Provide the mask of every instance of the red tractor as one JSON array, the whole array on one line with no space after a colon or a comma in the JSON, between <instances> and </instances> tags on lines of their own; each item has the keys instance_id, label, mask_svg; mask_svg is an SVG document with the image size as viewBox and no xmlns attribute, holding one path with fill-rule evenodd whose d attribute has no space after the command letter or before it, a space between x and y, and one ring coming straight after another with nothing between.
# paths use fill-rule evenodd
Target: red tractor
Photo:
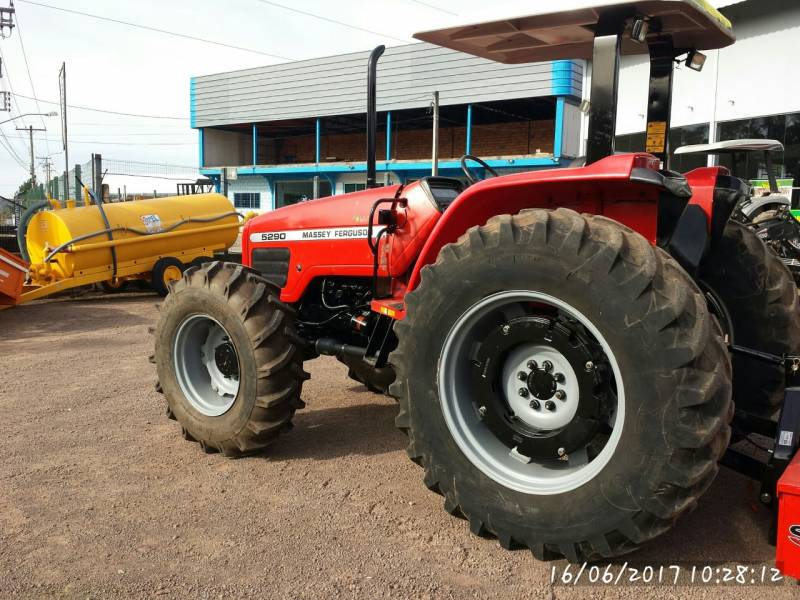
<instances>
[{"instance_id":1,"label":"red tractor","mask_svg":"<svg viewBox=\"0 0 800 600\"><path fill-rule=\"evenodd\" d=\"M682 56L691 68L702 67L702 50L724 47L735 41L728 20L705 3L694 0L605 1L600 6L417 34L419 39L510 64L578 57L593 60L587 157L581 165L498 177L479 157L461 158L469 186L454 178L428 177L409 184L375 188L375 74L382 47L373 51L368 68L368 190L315 200L273 211L247 222L243 237L243 265L216 261L188 269L164 301L155 333L155 361L169 416L179 422L186 438L232 458L259 452L290 428L295 411L302 408L303 363L322 354L337 356L361 382L398 400L397 426L408 435L408 456L424 469L424 484L443 496L446 511L466 518L473 534L496 536L504 548L529 547L538 559L590 560L624 554L667 530L707 490L732 439L758 432L774 436L786 385L786 365L800 350L800 325L795 287L788 270L749 229L728 219L749 188L722 167L700 168L684 175L669 170L667 144L674 63ZM615 154L613 145L620 54L650 54L648 153ZM468 161L477 162L488 177L480 181Z\"/></svg>"}]
</instances>

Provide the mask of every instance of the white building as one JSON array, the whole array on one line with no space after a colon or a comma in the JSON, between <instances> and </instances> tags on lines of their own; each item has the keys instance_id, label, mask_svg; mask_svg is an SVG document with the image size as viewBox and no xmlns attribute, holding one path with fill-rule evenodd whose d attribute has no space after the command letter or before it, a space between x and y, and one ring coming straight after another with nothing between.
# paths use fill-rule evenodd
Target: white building
<instances>
[{"instance_id":1,"label":"white building","mask_svg":"<svg viewBox=\"0 0 800 600\"><path fill-rule=\"evenodd\" d=\"M681 145L739 138L772 138L781 141L786 149L784 156L775 156L778 177L793 178L797 187L800 180L800 0L747 0L739 2L721 2L721 10L732 22L737 41L734 45L718 50L710 51L703 71L698 73L678 64L675 72L670 143L672 149ZM617 118L617 150L643 150L649 73L647 57L623 58L620 80L620 99ZM765 177L765 166L762 157L754 155L749 158L744 176L750 179ZM703 158L673 160L672 169L684 171L697 165Z\"/></svg>"}]
</instances>

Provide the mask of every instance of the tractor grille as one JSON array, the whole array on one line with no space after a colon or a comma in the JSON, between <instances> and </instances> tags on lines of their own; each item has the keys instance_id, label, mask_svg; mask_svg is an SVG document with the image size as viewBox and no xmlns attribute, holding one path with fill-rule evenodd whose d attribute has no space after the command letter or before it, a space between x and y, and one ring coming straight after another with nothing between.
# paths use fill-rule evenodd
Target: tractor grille
<instances>
[{"instance_id":1,"label":"tractor grille","mask_svg":"<svg viewBox=\"0 0 800 600\"><path fill-rule=\"evenodd\" d=\"M251 257L251 262L252 268L260 272L263 277L269 281L280 287L284 287L287 281L290 259L290 250L287 248L258 248L253 250Z\"/></svg>"}]
</instances>

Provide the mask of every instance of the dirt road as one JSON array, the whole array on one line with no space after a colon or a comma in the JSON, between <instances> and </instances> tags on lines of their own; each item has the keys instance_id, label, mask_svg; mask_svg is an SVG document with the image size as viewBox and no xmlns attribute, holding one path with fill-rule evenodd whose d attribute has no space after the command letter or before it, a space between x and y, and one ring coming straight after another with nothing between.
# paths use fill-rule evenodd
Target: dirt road
<instances>
[{"instance_id":1,"label":"dirt road","mask_svg":"<svg viewBox=\"0 0 800 600\"><path fill-rule=\"evenodd\" d=\"M347 379L342 366L323 358L308 365L313 376L303 394L309 406L295 417L295 428L264 456L233 461L216 454L207 455L180 437L178 424L165 418L162 398L154 392L154 371L147 359L152 344L146 328L156 320L155 297L121 296L104 299L49 302L0 312L0 598L19 597L309 597L519 598L608 596L789 598L798 591L797 585L767 586L551 586L551 568L564 569L564 563L537 563L528 552L506 552L496 542L469 535L466 523L443 512L441 498L425 490L420 469L405 457L403 436L394 428L395 401L371 393ZM768 514L754 507L756 492L744 478L724 470L696 512L681 520L673 530L632 557L636 565L713 566L770 564L775 550L767 544Z\"/></svg>"}]
</instances>

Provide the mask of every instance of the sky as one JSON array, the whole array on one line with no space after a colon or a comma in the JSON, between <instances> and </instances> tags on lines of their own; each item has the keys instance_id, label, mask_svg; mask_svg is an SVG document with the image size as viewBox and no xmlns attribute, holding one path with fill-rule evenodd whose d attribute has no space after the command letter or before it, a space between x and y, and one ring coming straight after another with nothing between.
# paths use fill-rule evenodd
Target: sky
<instances>
[{"instance_id":1,"label":"sky","mask_svg":"<svg viewBox=\"0 0 800 600\"><path fill-rule=\"evenodd\" d=\"M0 90L13 91L12 113L0 112L0 121L20 114L57 111L59 106L43 101L59 101L58 70L66 62L68 104L111 111L170 118L131 117L68 107L69 165L88 162L93 151L104 158L195 167L198 159L197 132L189 127L189 79L194 76L369 49L379 44L393 46L412 42L413 32L512 15L530 14L541 0L511 0L488 3L484 0L278 0L274 2L263 0L15 0L17 27L0 44L3 66ZM28 131L16 131L17 127L47 128L33 135L38 180L45 180L41 157L49 156L56 171L63 172L65 163L61 140L61 117L24 117L0 125L18 160L0 146L0 195L10 196L29 175ZM113 190L126 184L128 191L175 191L175 181L109 175L106 180ZM56 10L54 6L214 41L227 46L192 40ZM581 0L563 0L563 6L587 3ZM20 96L38 97L38 103ZM7 6L10 0L0 0L0 6ZM347 22L349 28L331 21Z\"/></svg>"}]
</instances>

